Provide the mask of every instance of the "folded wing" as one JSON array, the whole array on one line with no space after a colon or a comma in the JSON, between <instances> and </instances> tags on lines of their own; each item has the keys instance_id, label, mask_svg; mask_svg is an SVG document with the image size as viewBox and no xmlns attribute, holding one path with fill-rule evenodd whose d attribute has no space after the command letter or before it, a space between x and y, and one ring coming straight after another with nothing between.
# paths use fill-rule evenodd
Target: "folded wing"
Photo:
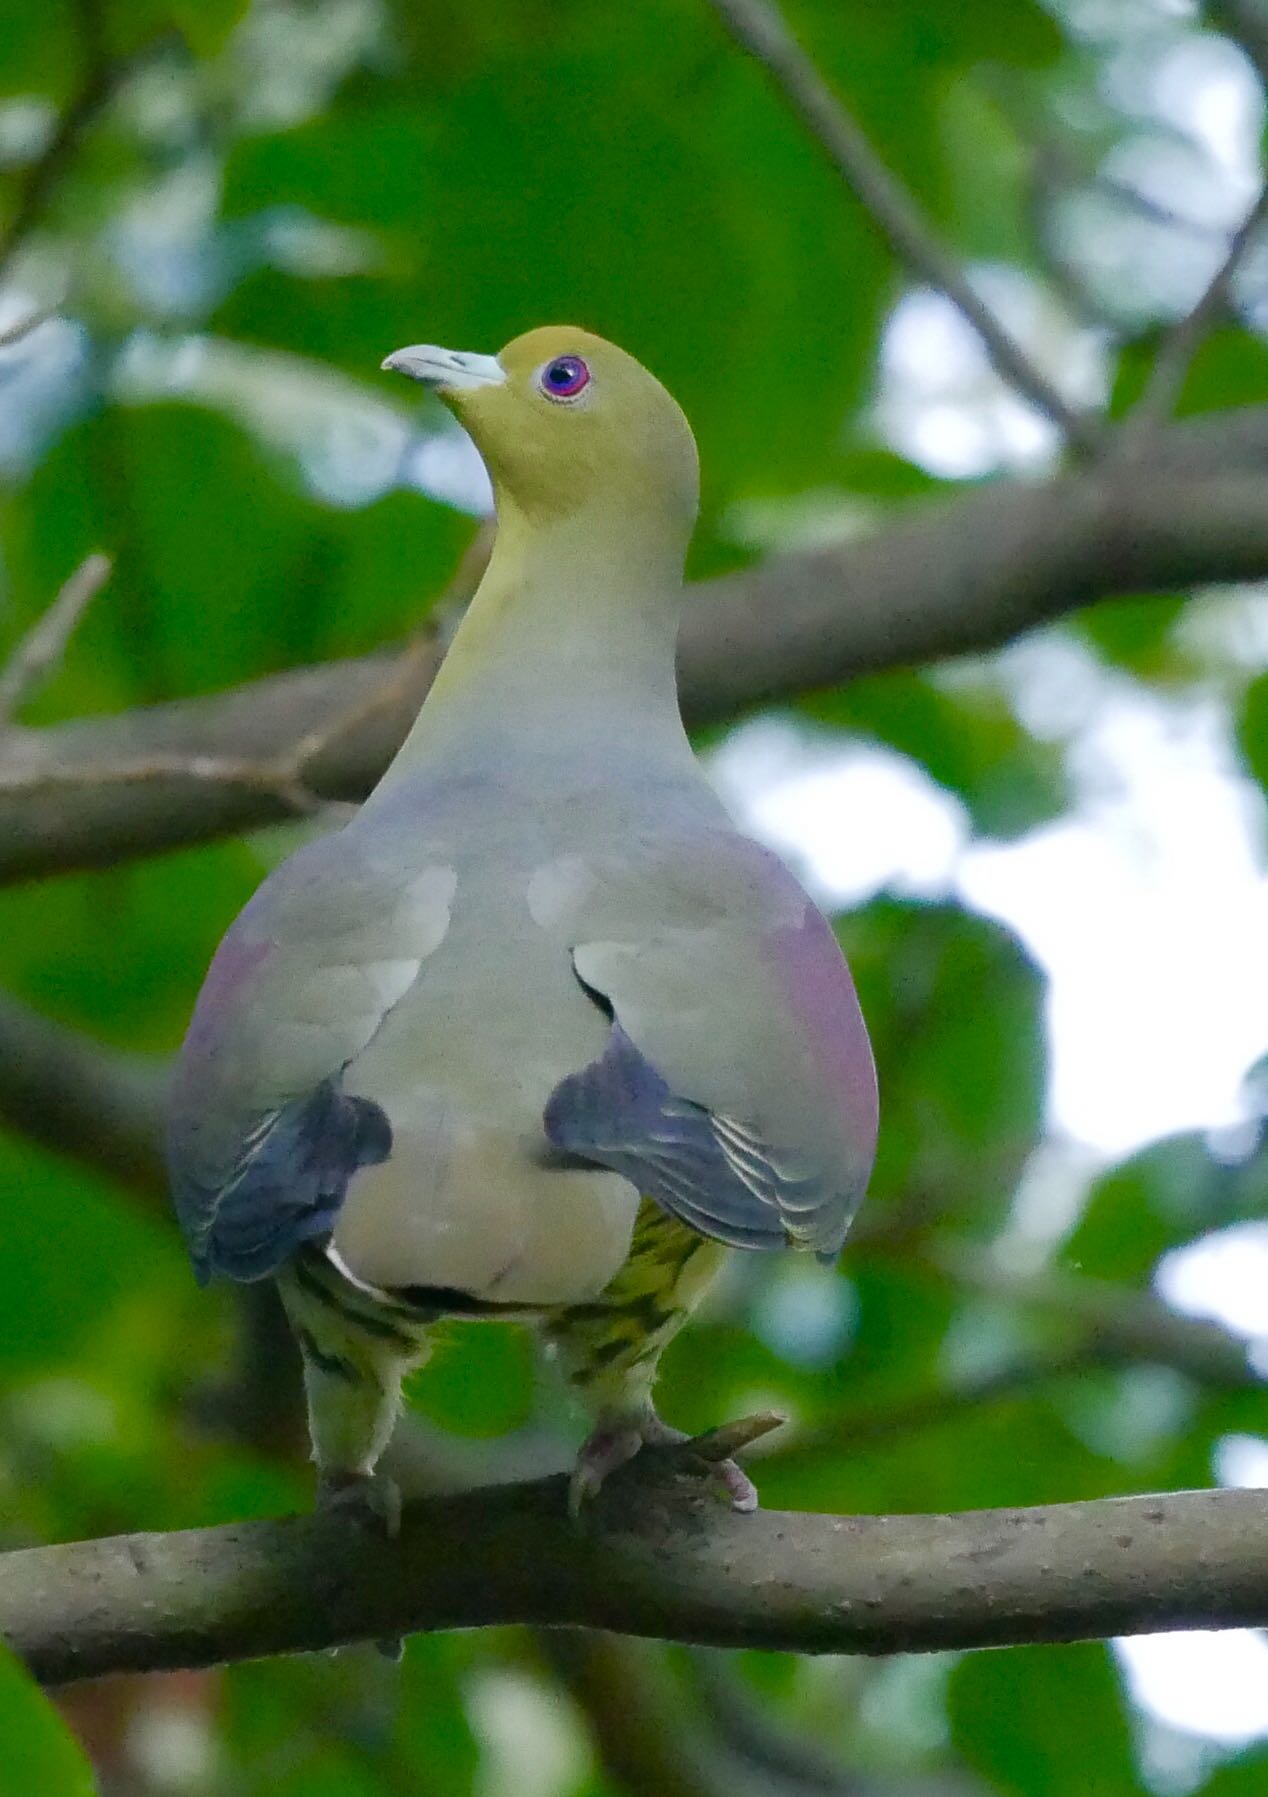
<instances>
[{"instance_id":1,"label":"folded wing","mask_svg":"<svg viewBox=\"0 0 1268 1797\"><path fill-rule=\"evenodd\" d=\"M380 1106L342 1090L343 1076L417 978L423 961L446 935L455 880L444 866L405 866L368 857L352 830L311 845L292 858L261 888L230 930L212 962L179 1060L169 1120L168 1157L177 1211L199 1279L221 1275L244 1281L273 1274L305 1241L330 1231L353 1173L390 1156L391 1126Z\"/></svg>"},{"instance_id":2,"label":"folded wing","mask_svg":"<svg viewBox=\"0 0 1268 1797\"><path fill-rule=\"evenodd\" d=\"M670 1212L708 1237L742 1248L804 1247L829 1256L838 1252L866 1185L876 1142L876 1085L871 1053L848 968L829 927L780 862L743 838L719 835L666 854L660 874L645 863L597 875L590 919L604 934L576 942L572 955L578 979L613 1018L605 1054L558 1085L545 1111L545 1131L555 1147L617 1170Z\"/></svg>"}]
</instances>

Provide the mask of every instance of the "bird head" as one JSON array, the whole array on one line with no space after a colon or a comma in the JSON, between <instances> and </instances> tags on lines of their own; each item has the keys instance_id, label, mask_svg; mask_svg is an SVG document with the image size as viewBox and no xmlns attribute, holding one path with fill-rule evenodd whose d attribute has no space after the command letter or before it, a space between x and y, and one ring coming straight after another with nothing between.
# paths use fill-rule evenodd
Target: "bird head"
<instances>
[{"instance_id":1,"label":"bird head","mask_svg":"<svg viewBox=\"0 0 1268 1797\"><path fill-rule=\"evenodd\" d=\"M530 524L543 525L594 509L637 521L643 529L660 522L686 537L694 521L698 499L698 466L694 439L684 414L667 390L632 356L597 336L575 327L551 326L521 334L493 357L416 344L386 357L382 369L403 374L433 389L469 431L490 473L500 514L512 506Z\"/></svg>"}]
</instances>

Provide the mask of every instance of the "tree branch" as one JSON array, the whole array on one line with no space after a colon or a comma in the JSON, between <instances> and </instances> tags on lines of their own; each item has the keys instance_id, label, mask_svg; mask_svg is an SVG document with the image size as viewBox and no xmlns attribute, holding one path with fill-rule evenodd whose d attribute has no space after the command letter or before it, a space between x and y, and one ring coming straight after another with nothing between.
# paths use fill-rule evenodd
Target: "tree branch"
<instances>
[{"instance_id":1,"label":"tree branch","mask_svg":"<svg viewBox=\"0 0 1268 1797\"><path fill-rule=\"evenodd\" d=\"M42 1145L143 1190L166 1193L167 1183L161 1152L167 1071L160 1062L111 1052L5 995L0 993L0 1122Z\"/></svg>"},{"instance_id":2,"label":"tree branch","mask_svg":"<svg viewBox=\"0 0 1268 1797\"><path fill-rule=\"evenodd\" d=\"M838 1764L799 1734L784 1733L761 1716L730 1675L731 1667L710 1656L689 1687L661 1653L629 1638L586 1631L542 1629L535 1636L542 1656L587 1714L607 1779L628 1797L986 1797L981 1784L955 1773L926 1777L864 1774Z\"/></svg>"},{"instance_id":3,"label":"tree branch","mask_svg":"<svg viewBox=\"0 0 1268 1797\"><path fill-rule=\"evenodd\" d=\"M0 280L6 276L14 258L32 229L38 224L53 193L75 160L85 136L112 97L130 64L111 60L106 52L100 15L95 0L81 0L77 10L84 66L81 82L39 156L27 170L8 221L0 230Z\"/></svg>"},{"instance_id":4,"label":"tree branch","mask_svg":"<svg viewBox=\"0 0 1268 1797\"><path fill-rule=\"evenodd\" d=\"M1024 1306L1049 1311L1069 1324L1084 1343L1104 1357L1167 1366L1200 1384L1229 1391L1263 1389L1264 1381L1251 1364L1249 1343L1213 1319L1186 1315L1174 1310L1149 1289L1136 1288L1055 1267L1015 1272L989 1251L943 1238L928 1244L924 1252L930 1263L962 1286Z\"/></svg>"},{"instance_id":5,"label":"tree branch","mask_svg":"<svg viewBox=\"0 0 1268 1797\"><path fill-rule=\"evenodd\" d=\"M1161 439L1147 466L1066 476L1041 487L999 486L917 509L868 539L776 560L695 588L684 618L678 663L684 711L692 726L725 721L758 704L834 685L852 676L994 646L1103 597L1268 576L1268 489L1252 465L1264 459L1268 407L1224 420L1224 430L1176 429ZM424 643L405 664L385 654L275 676L220 694L10 736L0 752L0 883L110 863L257 827L291 815L303 802L358 799L371 787L408 728L439 661L439 647ZM316 739L303 767L302 795L293 777L296 751ZM1216 473L1233 443L1244 466ZM330 738L330 718L350 720Z\"/></svg>"},{"instance_id":6,"label":"tree branch","mask_svg":"<svg viewBox=\"0 0 1268 1797\"><path fill-rule=\"evenodd\" d=\"M6 1555L0 1587L0 1633L48 1684L110 1672L197 1666L432 1630L516 1623L593 1627L707 1645L876 1654L1076 1639L1157 1630L1268 1624L1268 1497L1250 1490L1195 1492L954 1515L846 1516L767 1512L744 1516L650 1481L663 1461L651 1453L638 1477L615 1477L584 1529L567 1520L565 1478L482 1490L411 1506L395 1543L331 1517L316 1516L28 1549Z\"/></svg>"},{"instance_id":7,"label":"tree branch","mask_svg":"<svg viewBox=\"0 0 1268 1797\"><path fill-rule=\"evenodd\" d=\"M1110 454L1123 459L1138 455L1145 444L1173 415L1192 360L1229 305L1233 280L1268 213L1268 183L1228 242L1228 249L1202 295L1164 340L1141 398L1110 441Z\"/></svg>"},{"instance_id":8,"label":"tree branch","mask_svg":"<svg viewBox=\"0 0 1268 1797\"><path fill-rule=\"evenodd\" d=\"M995 371L1059 427L1071 444L1089 454L1099 447L1102 429L1096 419L1071 407L976 292L955 257L944 247L912 197L878 155L854 117L827 84L812 59L796 41L772 0L709 0L730 35L764 67L911 274L943 292L976 332Z\"/></svg>"},{"instance_id":9,"label":"tree branch","mask_svg":"<svg viewBox=\"0 0 1268 1797\"><path fill-rule=\"evenodd\" d=\"M88 608L109 577L112 564L106 555L94 552L66 579L53 601L19 643L8 661L0 670L0 732L6 726L61 659L70 639Z\"/></svg>"}]
</instances>

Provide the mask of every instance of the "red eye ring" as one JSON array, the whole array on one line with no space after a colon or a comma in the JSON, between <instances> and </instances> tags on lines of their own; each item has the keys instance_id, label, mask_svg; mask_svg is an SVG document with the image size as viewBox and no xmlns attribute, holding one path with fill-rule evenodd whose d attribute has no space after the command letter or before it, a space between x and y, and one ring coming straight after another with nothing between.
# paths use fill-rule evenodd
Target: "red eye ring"
<instances>
[{"instance_id":1,"label":"red eye ring","mask_svg":"<svg viewBox=\"0 0 1268 1797\"><path fill-rule=\"evenodd\" d=\"M537 383L542 393L551 400L566 402L577 398L589 383L591 378L589 367L581 357L574 355L562 355L551 360L538 372Z\"/></svg>"}]
</instances>

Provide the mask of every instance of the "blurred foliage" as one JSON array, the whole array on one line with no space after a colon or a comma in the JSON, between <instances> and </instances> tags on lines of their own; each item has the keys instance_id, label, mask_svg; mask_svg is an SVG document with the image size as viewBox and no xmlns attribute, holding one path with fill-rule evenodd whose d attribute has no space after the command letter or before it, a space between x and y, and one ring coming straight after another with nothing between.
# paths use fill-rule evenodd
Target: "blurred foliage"
<instances>
[{"instance_id":1,"label":"blurred foliage","mask_svg":"<svg viewBox=\"0 0 1268 1797\"><path fill-rule=\"evenodd\" d=\"M758 67L736 53L703 0L475 0L445 8L385 0L0 0L0 333L43 311L58 314L0 347L0 659L89 550L107 549L117 572L23 721L37 724L184 695L400 639L448 584L481 502L449 424L376 374L384 353L421 337L485 351L539 322L568 317L618 339L658 371L693 417L706 470L698 571L835 539L954 492L958 482L877 424L896 377L882 334L908 280ZM878 1049L886 1117L874 1190L840 1274L743 1262L666 1359L662 1407L684 1428L771 1403L795 1419L788 1442L759 1464L765 1497L788 1506L902 1510L1049 1501L1208 1481L1224 1435L1268 1436L1268 1401L1146 1364L1069 1367L1078 1324L957 1275L945 1246L986 1256L999 1241L1079 1275L1146 1288L1162 1255L1264 1209L1264 1156L1178 1136L1102 1173L1062 1224L1031 1232L1017 1191L1046 1126L1043 976L1009 932L953 902L882 892L839 921ZM1198 156L1145 114L1147 72L1212 40L1186 7L1026 0L795 0L789 17L876 145L962 257L1016 277L1039 308L1031 349L1057 364L1074 338L1101 357L1110 412L1121 416L1143 389L1177 300L1149 275L1149 255L1192 240L1123 197L1115 171L1146 142ZM242 1322L231 1294L196 1292L168 1217L155 1204L11 1136L0 1140L0 1512L6 1544L268 1514L309 1501L296 1428L259 1439L224 1427ZM85 1688L61 1699L69 1731L10 1663L0 1664L0 1796L90 1789L71 1730L91 1749L102 1790L146 1797L346 1797L408 1791L443 1797L598 1797L627 1787L601 1765L585 1713L516 1633L413 1640L399 1670L368 1652ZM1152 1720L1131 1705L1107 1650L1085 1645L874 1666L736 1655L736 1700L902 1796L909 1779L965 1774L976 1789L1032 1797L1143 1792ZM277 850L262 838L0 894L0 986L119 1049L172 1049L216 940ZM974 838L1013 839L1078 809L1069 732L1036 726L999 657L954 668L879 674L795 708L823 736L901 756L953 799ZM504 1471L526 1440L574 1438L580 1425L521 1331L453 1326L412 1393L436 1475ZM1120 681L1220 697L1251 776L1268 786L1268 676L1181 639L1179 597L1127 597L1052 632ZM1268 398L1268 355L1251 311L1212 334L1190 367L1179 410L1206 414ZM1103 237L1143 244L1112 280L1061 224L1072 203L1102 207ZM928 394L962 431L1002 397L986 371ZM1262 1790L1263 1750L1210 1757L1204 1797ZM1035 466L1006 442L962 472L972 480Z\"/></svg>"},{"instance_id":2,"label":"blurred foliage","mask_svg":"<svg viewBox=\"0 0 1268 1797\"><path fill-rule=\"evenodd\" d=\"M24 1791L57 1793L59 1797L91 1797L95 1784L89 1763L62 1724L54 1708L14 1658L0 1646L0 1790L16 1793Z\"/></svg>"}]
</instances>

